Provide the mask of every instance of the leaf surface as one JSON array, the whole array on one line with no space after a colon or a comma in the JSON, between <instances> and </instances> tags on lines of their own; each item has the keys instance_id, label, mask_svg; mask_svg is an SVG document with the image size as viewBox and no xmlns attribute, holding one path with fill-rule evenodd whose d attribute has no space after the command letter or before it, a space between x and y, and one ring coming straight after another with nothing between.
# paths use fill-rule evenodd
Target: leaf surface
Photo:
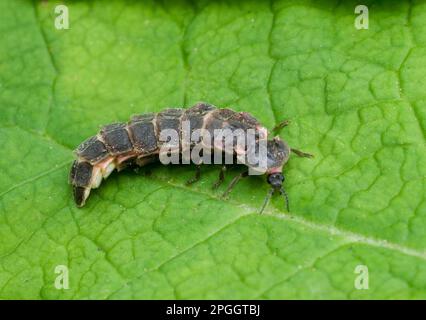
<instances>
[{"instance_id":1,"label":"leaf surface","mask_svg":"<svg viewBox=\"0 0 426 320\"><path fill-rule=\"evenodd\" d=\"M68 1L70 30L57 30L54 26L56 1L0 1L0 182L0 298L53 299L197 298L230 299L281 298L346 299L426 298L426 203L425 199L426 55L426 2L366 1L370 13L369 30L357 30L354 26L356 1L163 1L159 2L107 1ZM219 168L203 166L201 182L188 188L184 182L193 175L193 166L150 166L151 175L144 169L113 174L90 197L85 208L76 209L67 180L73 149L84 139L96 133L102 124L126 120L133 114L159 110L172 106L190 106L199 101L250 112L269 128L282 119L291 119L292 124L280 134L291 146L316 154L313 160L292 157L285 168L287 189L291 203L291 213L286 213L282 198L276 196L262 215L257 214L268 188L263 177L250 177L237 186L227 201L220 198L223 188L212 192L211 187ZM58 264L69 267L69 289L59 290L54 286ZM357 290L355 286L357 265L369 267L369 290ZM228 170L226 182L240 169Z\"/></svg>"}]
</instances>

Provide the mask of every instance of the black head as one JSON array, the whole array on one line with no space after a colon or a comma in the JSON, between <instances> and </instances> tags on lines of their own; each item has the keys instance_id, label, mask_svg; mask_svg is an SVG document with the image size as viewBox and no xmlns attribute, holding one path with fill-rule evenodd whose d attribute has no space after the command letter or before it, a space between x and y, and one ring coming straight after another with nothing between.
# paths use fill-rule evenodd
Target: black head
<instances>
[{"instance_id":1,"label":"black head","mask_svg":"<svg viewBox=\"0 0 426 320\"><path fill-rule=\"evenodd\" d=\"M283 187L283 183L285 179L284 175L280 172L275 172L277 173L272 173L267 176L267 181L272 187L270 191L268 193L266 197L263 205L260 212L261 214L275 191L279 191L281 195L283 195L286 201L286 207L288 212L289 210L289 203L288 196Z\"/></svg>"},{"instance_id":2,"label":"black head","mask_svg":"<svg viewBox=\"0 0 426 320\"><path fill-rule=\"evenodd\" d=\"M275 189L281 189L283 183L285 179L284 175L283 174L279 172L280 173L273 173L268 175L267 178L267 182Z\"/></svg>"}]
</instances>

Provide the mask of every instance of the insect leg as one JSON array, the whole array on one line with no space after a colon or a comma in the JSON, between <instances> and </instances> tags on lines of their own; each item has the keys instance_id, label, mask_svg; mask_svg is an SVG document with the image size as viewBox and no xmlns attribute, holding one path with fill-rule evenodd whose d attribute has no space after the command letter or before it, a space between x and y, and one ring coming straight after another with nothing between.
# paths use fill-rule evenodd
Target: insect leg
<instances>
[{"instance_id":1,"label":"insect leg","mask_svg":"<svg viewBox=\"0 0 426 320\"><path fill-rule=\"evenodd\" d=\"M187 180L186 185L190 185L196 182L200 179L201 173L201 168L200 170L201 166L199 165L196 166L196 171L194 177L190 178L192 179Z\"/></svg>"},{"instance_id":2,"label":"insect leg","mask_svg":"<svg viewBox=\"0 0 426 320\"><path fill-rule=\"evenodd\" d=\"M278 132L282 129L290 124L290 120L284 120L282 121L275 125L275 127L271 130L274 132Z\"/></svg>"},{"instance_id":3,"label":"insect leg","mask_svg":"<svg viewBox=\"0 0 426 320\"><path fill-rule=\"evenodd\" d=\"M291 148L291 152L292 152L299 156L300 157L304 157L313 158L314 156L313 154L307 153L304 152L293 148Z\"/></svg>"},{"instance_id":4,"label":"insect leg","mask_svg":"<svg viewBox=\"0 0 426 320\"><path fill-rule=\"evenodd\" d=\"M214 183L212 187L213 189L217 189L222 183L224 180L224 174L226 170L226 166L224 164L221 168L219 175L219 176L218 180Z\"/></svg>"},{"instance_id":5,"label":"insect leg","mask_svg":"<svg viewBox=\"0 0 426 320\"><path fill-rule=\"evenodd\" d=\"M235 177L233 179L227 188L222 197L226 197L231 191L233 188L241 178L249 176L248 175L248 171L244 171Z\"/></svg>"}]
</instances>

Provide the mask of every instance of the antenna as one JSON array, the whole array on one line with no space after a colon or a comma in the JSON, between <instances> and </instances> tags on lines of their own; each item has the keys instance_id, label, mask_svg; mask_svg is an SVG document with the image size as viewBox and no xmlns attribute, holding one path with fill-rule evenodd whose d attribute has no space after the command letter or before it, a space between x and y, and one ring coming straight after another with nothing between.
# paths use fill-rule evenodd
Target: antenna
<instances>
[{"instance_id":1,"label":"antenna","mask_svg":"<svg viewBox=\"0 0 426 320\"><path fill-rule=\"evenodd\" d=\"M286 208L288 212L290 212L289 203L288 195L287 194L285 190L283 189L285 188L281 188L280 190L280 194L281 194L285 197L286 203Z\"/></svg>"},{"instance_id":2,"label":"antenna","mask_svg":"<svg viewBox=\"0 0 426 320\"><path fill-rule=\"evenodd\" d=\"M262 214L264 210L272 196L272 195L274 192L274 188L270 189L270 190L265 198L263 205L259 213Z\"/></svg>"}]
</instances>

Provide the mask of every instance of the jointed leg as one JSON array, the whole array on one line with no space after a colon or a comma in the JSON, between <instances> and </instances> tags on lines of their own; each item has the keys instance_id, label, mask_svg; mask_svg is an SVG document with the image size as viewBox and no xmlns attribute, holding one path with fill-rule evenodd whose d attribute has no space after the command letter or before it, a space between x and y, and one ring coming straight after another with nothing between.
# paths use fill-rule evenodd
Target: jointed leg
<instances>
[{"instance_id":1,"label":"jointed leg","mask_svg":"<svg viewBox=\"0 0 426 320\"><path fill-rule=\"evenodd\" d=\"M315 156L312 154L303 152L299 150L292 148L291 147L291 152L292 152L299 156L300 157L305 157L312 158Z\"/></svg>"},{"instance_id":2,"label":"jointed leg","mask_svg":"<svg viewBox=\"0 0 426 320\"><path fill-rule=\"evenodd\" d=\"M196 167L196 171L194 177L190 178L192 179L187 180L186 185L188 185L193 184L193 183L198 181L200 179L201 173L200 165L197 165Z\"/></svg>"},{"instance_id":3,"label":"jointed leg","mask_svg":"<svg viewBox=\"0 0 426 320\"><path fill-rule=\"evenodd\" d=\"M231 191L233 188L238 182L241 178L249 176L248 175L248 171L244 171L235 177L233 179L227 188L222 197L226 197Z\"/></svg>"},{"instance_id":4,"label":"jointed leg","mask_svg":"<svg viewBox=\"0 0 426 320\"><path fill-rule=\"evenodd\" d=\"M273 132L277 132L279 131L290 124L290 120L284 120L282 121L276 125L275 126L272 130Z\"/></svg>"},{"instance_id":5,"label":"jointed leg","mask_svg":"<svg viewBox=\"0 0 426 320\"><path fill-rule=\"evenodd\" d=\"M217 181L213 184L212 188L215 189L217 189L221 184L224 180L224 174L226 170L226 166L224 165L223 165L219 173L219 177Z\"/></svg>"},{"instance_id":6,"label":"jointed leg","mask_svg":"<svg viewBox=\"0 0 426 320\"><path fill-rule=\"evenodd\" d=\"M279 131L290 124L290 120L284 120L276 125L272 130L273 132L277 132ZM306 153L297 149L291 148L292 153L293 152L300 157L305 157L312 158L315 156L309 153Z\"/></svg>"}]
</instances>

